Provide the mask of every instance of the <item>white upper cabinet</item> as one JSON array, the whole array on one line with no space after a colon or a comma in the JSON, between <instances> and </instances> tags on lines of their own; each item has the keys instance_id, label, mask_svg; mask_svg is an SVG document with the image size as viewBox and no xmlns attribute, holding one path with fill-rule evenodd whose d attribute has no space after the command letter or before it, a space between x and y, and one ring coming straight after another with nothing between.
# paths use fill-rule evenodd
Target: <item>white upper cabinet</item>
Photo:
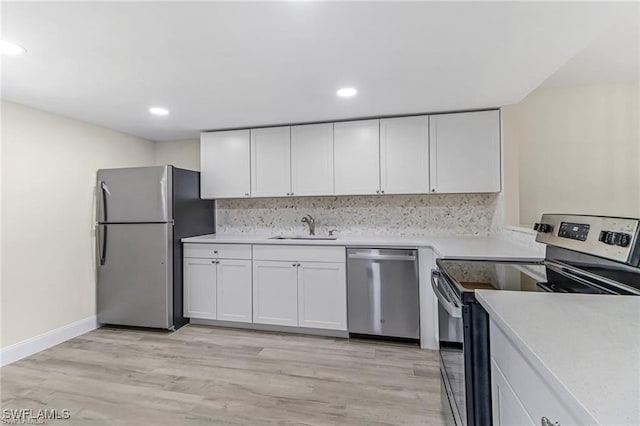
<instances>
[{"instance_id":1,"label":"white upper cabinet","mask_svg":"<svg viewBox=\"0 0 640 426\"><path fill-rule=\"evenodd\" d=\"M290 127L285 127L278 127L255 129L251 129L251 195L255 197L284 196L291 195L291 182Z\"/></svg>"},{"instance_id":2,"label":"white upper cabinet","mask_svg":"<svg viewBox=\"0 0 640 426\"><path fill-rule=\"evenodd\" d=\"M428 116L423 116L380 119L380 188L382 194L401 194L424 193L429 192L429 130Z\"/></svg>"},{"instance_id":3,"label":"white upper cabinet","mask_svg":"<svg viewBox=\"0 0 640 426\"><path fill-rule=\"evenodd\" d=\"M248 197L250 193L250 130L242 130L201 133L201 198L229 198Z\"/></svg>"},{"instance_id":4,"label":"white upper cabinet","mask_svg":"<svg viewBox=\"0 0 640 426\"><path fill-rule=\"evenodd\" d=\"M430 139L430 175L431 191L441 193L492 192L499 192L501 188L500 157L500 112L496 110L486 111L433 115L429 117Z\"/></svg>"},{"instance_id":5,"label":"white upper cabinet","mask_svg":"<svg viewBox=\"0 0 640 426\"><path fill-rule=\"evenodd\" d=\"M334 154L333 123L294 126L291 127L291 189L292 195L332 195L334 191Z\"/></svg>"},{"instance_id":6,"label":"white upper cabinet","mask_svg":"<svg viewBox=\"0 0 640 426\"><path fill-rule=\"evenodd\" d=\"M334 164L335 180L335 195L360 194L375 194L380 192L380 159L379 120L364 120L360 121L340 122L334 124L334 138L335 160Z\"/></svg>"}]
</instances>

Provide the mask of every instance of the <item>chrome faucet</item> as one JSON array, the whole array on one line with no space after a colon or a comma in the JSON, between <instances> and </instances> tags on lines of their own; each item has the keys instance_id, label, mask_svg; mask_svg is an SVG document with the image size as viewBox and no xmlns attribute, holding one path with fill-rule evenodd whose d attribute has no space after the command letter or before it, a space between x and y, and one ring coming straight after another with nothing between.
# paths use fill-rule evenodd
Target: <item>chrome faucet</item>
<instances>
[{"instance_id":1,"label":"chrome faucet","mask_svg":"<svg viewBox=\"0 0 640 426\"><path fill-rule=\"evenodd\" d=\"M311 215L307 215L301 219L301 222L305 223L308 225L309 229L309 235L315 235L315 220Z\"/></svg>"}]
</instances>

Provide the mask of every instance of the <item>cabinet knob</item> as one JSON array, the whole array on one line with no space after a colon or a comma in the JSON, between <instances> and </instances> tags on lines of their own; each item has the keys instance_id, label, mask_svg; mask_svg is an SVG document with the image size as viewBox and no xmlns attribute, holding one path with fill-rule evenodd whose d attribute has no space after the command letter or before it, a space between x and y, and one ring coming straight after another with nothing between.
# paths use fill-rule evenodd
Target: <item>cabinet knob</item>
<instances>
[{"instance_id":1,"label":"cabinet knob","mask_svg":"<svg viewBox=\"0 0 640 426\"><path fill-rule=\"evenodd\" d=\"M214 254L218 254L218 251L216 250L213 251Z\"/></svg>"},{"instance_id":2,"label":"cabinet knob","mask_svg":"<svg viewBox=\"0 0 640 426\"><path fill-rule=\"evenodd\" d=\"M435 193L436 191L437 190L433 189L430 191Z\"/></svg>"},{"instance_id":3,"label":"cabinet knob","mask_svg":"<svg viewBox=\"0 0 640 426\"><path fill-rule=\"evenodd\" d=\"M553 422L553 423L545 416L544 415L541 419L541 426L561 426L560 423L556 422Z\"/></svg>"},{"instance_id":4,"label":"cabinet knob","mask_svg":"<svg viewBox=\"0 0 640 426\"><path fill-rule=\"evenodd\" d=\"M245 193L245 196L249 196L249 193Z\"/></svg>"},{"instance_id":5,"label":"cabinet knob","mask_svg":"<svg viewBox=\"0 0 640 426\"><path fill-rule=\"evenodd\" d=\"M376 190L376 193L379 194L380 192L380 190Z\"/></svg>"},{"instance_id":6,"label":"cabinet knob","mask_svg":"<svg viewBox=\"0 0 640 426\"><path fill-rule=\"evenodd\" d=\"M381 193L383 194L386 192L383 190L381 190Z\"/></svg>"},{"instance_id":7,"label":"cabinet knob","mask_svg":"<svg viewBox=\"0 0 640 426\"><path fill-rule=\"evenodd\" d=\"M289 194L292 196L295 194L292 192Z\"/></svg>"}]
</instances>

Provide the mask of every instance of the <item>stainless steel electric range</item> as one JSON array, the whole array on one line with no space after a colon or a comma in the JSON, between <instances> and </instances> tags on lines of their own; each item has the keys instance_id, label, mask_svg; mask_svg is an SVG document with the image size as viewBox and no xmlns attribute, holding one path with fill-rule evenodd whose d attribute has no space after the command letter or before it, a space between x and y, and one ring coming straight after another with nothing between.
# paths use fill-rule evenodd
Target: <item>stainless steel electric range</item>
<instances>
[{"instance_id":1,"label":"stainless steel electric range","mask_svg":"<svg viewBox=\"0 0 640 426\"><path fill-rule=\"evenodd\" d=\"M537 232L536 241L547 244L545 260L540 262L448 259L437 259L437 268L432 273L432 284L438 300L439 336L442 381L446 396L442 400L450 405L456 425L492 425L489 338L489 324L488 315L476 300L474 290L487 289L518 291L533 291L625 295L640 295L640 219L592 216L545 214L534 228Z\"/></svg>"}]
</instances>

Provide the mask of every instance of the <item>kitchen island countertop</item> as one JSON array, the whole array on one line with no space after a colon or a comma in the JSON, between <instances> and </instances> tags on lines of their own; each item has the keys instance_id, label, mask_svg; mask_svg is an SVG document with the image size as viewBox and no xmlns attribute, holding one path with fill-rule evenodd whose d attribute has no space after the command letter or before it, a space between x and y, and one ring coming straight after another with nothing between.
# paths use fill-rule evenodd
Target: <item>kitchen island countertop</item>
<instances>
[{"instance_id":1,"label":"kitchen island countertop","mask_svg":"<svg viewBox=\"0 0 640 426\"><path fill-rule=\"evenodd\" d=\"M518 292L476 290L476 298L487 311L490 317L512 342L530 364L567 405L587 424L616 425L640 425L640 297L633 296Z\"/></svg>"}]
</instances>

